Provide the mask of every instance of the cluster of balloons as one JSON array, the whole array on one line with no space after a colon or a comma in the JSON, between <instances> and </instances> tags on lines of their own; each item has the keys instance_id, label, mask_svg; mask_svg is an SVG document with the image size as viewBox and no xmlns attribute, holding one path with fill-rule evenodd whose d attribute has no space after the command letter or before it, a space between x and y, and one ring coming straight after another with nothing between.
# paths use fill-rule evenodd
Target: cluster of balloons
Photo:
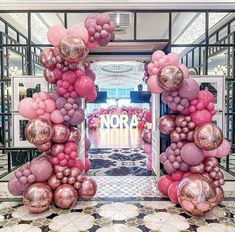
<instances>
[{"instance_id":1,"label":"cluster of balloons","mask_svg":"<svg viewBox=\"0 0 235 232\"><path fill-rule=\"evenodd\" d=\"M96 129L100 127L101 123L101 115L126 115L129 117L133 117L131 116L135 115L137 116L138 124L138 129L143 129L145 125L146 121L144 116L146 111L146 109L140 107L136 107L128 106L129 107L124 106L122 107L110 106L107 108L94 109L93 112L87 115L88 128L91 129Z\"/></svg>"},{"instance_id":2,"label":"cluster of balloons","mask_svg":"<svg viewBox=\"0 0 235 232\"><path fill-rule=\"evenodd\" d=\"M202 215L209 211L223 200L223 190L221 187L224 183L224 177L219 167L217 159L227 156L230 152L231 147L231 143L224 139L223 133L219 127L212 123L212 118L215 114L215 100L213 94L205 90L200 91L197 82L188 78L188 72L186 68L179 63L179 55L172 53L166 55L161 51L156 51L152 57L152 62L148 66L150 77L147 83L150 91L154 93L162 93L162 101L169 106L172 115L166 115L159 119L159 128L162 133L170 136L172 144L160 155L160 160L168 174L161 177L158 183L158 188L162 193L170 198L173 202L178 203L188 212L194 215Z\"/></svg>"},{"instance_id":3,"label":"cluster of balloons","mask_svg":"<svg viewBox=\"0 0 235 232\"><path fill-rule=\"evenodd\" d=\"M85 26L88 32L89 38L89 47L94 48L98 46L98 45L105 46L112 40L114 40L115 35L114 32L115 31L113 22L112 22L110 17L109 15L105 13L102 13L98 15L91 15L86 18L85 22Z\"/></svg>"},{"instance_id":4,"label":"cluster of balloons","mask_svg":"<svg viewBox=\"0 0 235 232\"><path fill-rule=\"evenodd\" d=\"M23 202L27 209L31 212L39 213L45 211L50 205L53 200L58 207L65 209L69 208L78 198L85 200L91 199L95 195L97 187L95 181L88 177L82 177L84 171L89 171L91 165L88 156L88 151L90 147L90 142L86 137L85 144L85 163L78 157L79 151L78 143L81 138L80 132L76 127L84 121L85 117L83 109L81 107L83 98L88 102L93 101L97 96L94 83L95 75L87 63L83 71L80 62L88 55L89 51L92 47L87 29L83 23L79 23L67 29L59 25L52 26L48 31L48 41L55 47L42 50L40 57L40 62L45 67L44 74L45 79L51 84L55 84L55 92L51 93L42 92L34 94L32 98L24 98L19 104L19 113L25 118L30 120L25 129L26 139L44 153L16 171L9 181L8 186L9 191L14 195L23 195ZM105 33L113 33L114 29L111 24L109 17L105 14L101 14L96 20L98 25L102 26L101 34L107 42L101 39L99 44L106 45L110 41L109 36L104 36Z\"/></svg>"},{"instance_id":5,"label":"cluster of balloons","mask_svg":"<svg viewBox=\"0 0 235 232\"><path fill-rule=\"evenodd\" d=\"M148 72L150 76L147 81L148 89L153 93L154 93L158 94L164 92L166 90L171 91L176 90L179 85L182 84L183 80L188 78L189 77L188 70L184 65L180 63L180 58L178 54L174 52L170 53L167 56L163 51L159 50L153 53L152 58L152 62L148 64Z\"/></svg>"},{"instance_id":6,"label":"cluster of balloons","mask_svg":"<svg viewBox=\"0 0 235 232\"><path fill-rule=\"evenodd\" d=\"M152 123L152 116L151 109L147 110L146 109L144 116L146 122L145 127L142 134L143 145L144 151L147 155L148 161L147 159L146 166L149 171L152 171L152 131L151 127ZM146 126L149 125L151 126Z\"/></svg>"}]
</instances>

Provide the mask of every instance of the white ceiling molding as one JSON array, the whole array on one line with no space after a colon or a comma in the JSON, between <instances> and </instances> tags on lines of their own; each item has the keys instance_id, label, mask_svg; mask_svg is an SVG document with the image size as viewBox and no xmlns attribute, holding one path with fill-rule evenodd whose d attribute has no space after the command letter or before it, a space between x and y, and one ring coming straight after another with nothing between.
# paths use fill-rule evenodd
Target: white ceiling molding
<instances>
[{"instance_id":1,"label":"white ceiling molding","mask_svg":"<svg viewBox=\"0 0 235 232\"><path fill-rule=\"evenodd\" d=\"M114 9L152 9L167 9L165 10L174 9L193 9L191 10L200 9L235 9L235 4L234 0L219 1L217 0L196 0L192 1L184 0L137 0L126 0L124 3L123 0L113 0L109 1L105 0L59 0L55 1L51 0L0 0L0 9L3 10L77 10L82 9L87 10L91 9L95 10Z\"/></svg>"}]
</instances>

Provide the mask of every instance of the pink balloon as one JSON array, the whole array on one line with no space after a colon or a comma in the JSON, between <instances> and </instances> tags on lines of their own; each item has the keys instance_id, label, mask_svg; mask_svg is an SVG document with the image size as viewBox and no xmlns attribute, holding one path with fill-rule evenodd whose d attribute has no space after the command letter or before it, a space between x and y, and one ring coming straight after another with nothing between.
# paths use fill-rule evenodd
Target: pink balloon
<instances>
[{"instance_id":1,"label":"pink balloon","mask_svg":"<svg viewBox=\"0 0 235 232\"><path fill-rule=\"evenodd\" d=\"M36 112L32 107L32 105L34 101L32 98L25 98L21 100L18 106L19 114L28 119L33 119L37 117L38 116Z\"/></svg>"},{"instance_id":2,"label":"pink balloon","mask_svg":"<svg viewBox=\"0 0 235 232\"><path fill-rule=\"evenodd\" d=\"M85 97L85 98L89 96L94 89L95 88L94 81L90 78L87 76L83 76L77 80L76 81L74 85L74 88L77 93L80 97Z\"/></svg>"},{"instance_id":3,"label":"pink balloon","mask_svg":"<svg viewBox=\"0 0 235 232\"><path fill-rule=\"evenodd\" d=\"M164 175L160 177L157 184L158 188L159 191L166 196L168 196L168 189L170 185L171 185L173 181L171 176L169 175Z\"/></svg>"},{"instance_id":4,"label":"pink balloon","mask_svg":"<svg viewBox=\"0 0 235 232\"><path fill-rule=\"evenodd\" d=\"M86 98L86 102L92 102L97 98L97 94L96 90L93 90L91 94Z\"/></svg>"},{"instance_id":5,"label":"pink balloon","mask_svg":"<svg viewBox=\"0 0 235 232\"><path fill-rule=\"evenodd\" d=\"M189 72L187 67L183 64L179 64L178 68L179 67L183 73L184 79L188 79L189 77Z\"/></svg>"},{"instance_id":6,"label":"pink balloon","mask_svg":"<svg viewBox=\"0 0 235 232\"><path fill-rule=\"evenodd\" d=\"M76 162L76 168L77 166L82 173L83 171L85 168L85 167L81 159L77 159Z\"/></svg>"},{"instance_id":7,"label":"pink balloon","mask_svg":"<svg viewBox=\"0 0 235 232\"><path fill-rule=\"evenodd\" d=\"M180 59L179 55L177 53L173 52L172 52L167 55L169 64L173 65L178 66Z\"/></svg>"},{"instance_id":8,"label":"pink balloon","mask_svg":"<svg viewBox=\"0 0 235 232\"><path fill-rule=\"evenodd\" d=\"M151 154L152 152L152 145L147 143L145 143L144 146L144 152L148 154Z\"/></svg>"},{"instance_id":9,"label":"pink balloon","mask_svg":"<svg viewBox=\"0 0 235 232\"><path fill-rule=\"evenodd\" d=\"M29 187L30 183L28 182L27 184L23 184L19 182L19 181L15 176L14 174L10 179L8 183L8 189L11 194L15 196L18 196L23 195L24 191Z\"/></svg>"},{"instance_id":10,"label":"pink balloon","mask_svg":"<svg viewBox=\"0 0 235 232\"><path fill-rule=\"evenodd\" d=\"M31 171L33 175L35 175L37 183L38 182L43 182L48 180L48 179L52 174L53 170L51 164L47 158L41 156L34 158L31 163L30 167L30 171Z\"/></svg>"},{"instance_id":11,"label":"pink balloon","mask_svg":"<svg viewBox=\"0 0 235 232\"><path fill-rule=\"evenodd\" d=\"M163 92L164 90L160 87L159 86L157 80L157 76L150 76L150 77L147 82L147 84L148 88L151 93L159 94Z\"/></svg>"},{"instance_id":12,"label":"pink balloon","mask_svg":"<svg viewBox=\"0 0 235 232\"><path fill-rule=\"evenodd\" d=\"M229 154L231 150L231 146L232 146L230 142L228 142L225 138L222 143L217 149L217 153L216 157L221 158L225 157Z\"/></svg>"},{"instance_id":13,"label":"pink balloon","mask_svg":"<svg viewBox=\"0 0 235 232\"><path fill-rule=\"evenodd\" d=\"M178 188L180 181L175 181L169 186L168 191L168 196L173 203L177 204L179 203L177 193Z\"/></svg>"},{"instance_id":14,"label":"pink balloon","mask_svg":"<svg viewBox=\"0 0 235 232\"><path fill-rule=\"evenodd\" d=\"M204 156L202 150L197 147L194 143L188 143L184 145L181 150L181 157L184 162L189 165L196 165L200 163L204 160Z\"/></svg>"},{"instance_id":15,"label":"pink balloon","mask_svg":"<svg viewBox=\"0 0 235 232\"><path fill-rule=\"evenodd\" d=\"M44 101L46 106L45 107L45 111L47 112L51 112L55 110L56 108L55 101L52 100L52 99L48 99Z\"/></svg>"},{"instance_id":16,"label":"pink balloon","mask_svg":"<svg viewBox=\"0 0 235 232\"><path fill-rule=\"evenodd\" d=\"M191 114L192 121L198 126L203 124L210 123L211 123L212 119L212 115L211 114L208 110L204 109L202 110L198 110L195 112Z\"/></svg>"},{"instance_id":17,"label":"pink balloon","mask_svg":"<svg viewBox=\"0 0 235 232\"><path fill-rule=\"evenodd\" d=\"M51 121L54 123L63 123L64 122L64 118L62 114L61 114L59 110L54 110L51 114Z\"/></svg>"},{"instance_id":18,"label":"pink balloon","mask_svg":"<svg viewBox=\"0 0 235 232\"><path fill-rule=\"evenodd\" d=\"M91 42L90 43L89 39L86 45L89 50L93 49L97 47L98 47L98 42L97 41Z\"/></svg>"},{"instance_id":19,"label":"pink balloon","mask_svg":"<svg viewBox=\"0 0 235 232\"><path fill-rule=\"evenodd\" d=\"M214 103L215 101L213 94L209 91L207 90L203 90L199 91L199 93L197 99L202 102L203 102L204 106L207 107L209 103Z\"/></svg>"},{"instance_id":20,"label":"pink balloon","mask_svg":"<svg viewBox=\"0 0 235 232\"><path fill-rule=\"evenodd\" d=\"M61 25L55 25L53 26L48 29L47 36L49 42L54 46L59 46L60 43L63 38L67 33L67 30Z\"/></svg>"},{"instance_id":21,"label":"pink balloon","mask_svg":"<svg viewBox=\"0 0 235 232\"><path fill-rule=\"evenodd\" d=\"M165 56L165 54L162 50L159 50L155 51L152 55L152 61L155 62L153 61L158 61Z\"/></svg>"},{"instance_id":22,"label":"pink balloon","mask_svg":"<svg viewBox=\"0 0 235 232\"><path fill-rule=\"evenodd\" d=\"M217 151L218 147L217 149L209 151L203 151L204 156L207 157L216 157L217 155Z\"/></svg>"},{"instance_id":23,"label":"pink balloon","mask_svg":"<svg viewBox=\"0 0 235 232\"><path fill-rule=\"evenodd\" d=\"M67 32L68 30L68 34L72 34L77 36L81 38L85 43L87 43L89 38L88 32L85 26L84 27L84 23L82 23L74 25L69 28L68 28Z\"/></svg>"},{"instance_id":24,"label":"pink balloon","mask_svg":"<svg viewBox=\"0 0 235 232\"><path fill-rule=\"evenodd\" d=\"M183 178L184 172L183 172L179 170L175 171L177 172L172 173L172 179L175 181L179 181Z\"/></svg>"},{"instance_id":25,"label":"pink balloon","mask_svg":"<svg viewBox=\"0 0 235 232\"><path fill-rule=\"evenodd\" d=\"M91 166L91 164L89 158L85 158L85 172L88 172L90 170Z\"/></svg>"},{"instance_id":26,"label":"pink balloon","mask_svg":"<svg viewBox=\"0 0 235 232\"><path fill-rule=\"evenodd\" d=\"M152 171L152 162L149 161L149 159L146 163L146 168L147 166L148 171Z\"/></svg>"}]
</instances>

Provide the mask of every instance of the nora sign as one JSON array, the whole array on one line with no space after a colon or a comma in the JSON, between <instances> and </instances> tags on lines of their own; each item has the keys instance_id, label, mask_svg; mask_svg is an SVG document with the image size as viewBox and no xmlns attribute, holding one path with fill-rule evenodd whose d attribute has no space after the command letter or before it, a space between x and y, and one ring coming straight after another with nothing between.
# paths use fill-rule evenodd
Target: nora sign
<instances>
[{"instance_id":1,"label":"nora sign","mask_svg":"<svg viewBox=\"0 0 235 232\"><path fill-rule=\"evenodd\" d=\"M131 118L130 122L128 122L129 120L128 115L101 115L101 128L136 128L138 125L138 120L136 115L133 115Z\"/></svg>"}]
</instances>

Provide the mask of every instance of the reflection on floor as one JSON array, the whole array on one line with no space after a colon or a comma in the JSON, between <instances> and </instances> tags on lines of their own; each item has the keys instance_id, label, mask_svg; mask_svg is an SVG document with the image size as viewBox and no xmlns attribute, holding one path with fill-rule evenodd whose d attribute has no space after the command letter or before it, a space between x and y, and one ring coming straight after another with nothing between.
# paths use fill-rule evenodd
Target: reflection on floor
<instances>
[{"instance_id":1,"label":"reflection on floor","mask_svg":"<svg viewBox=\"0 0 235 232\"><path fill-rule=\"evenodd\" d=\"M87 134L90 140L91 140L92 148L141 148L142 146L142 130L136 129L137 128L131 129L125 129L127 128L121 129L100 129L102 128L95 130L89 130L88 129Z\"/></svg>"},{"instance_id":2,"label":"reflection on floor","mask_svg":"<svg viewBox=\"0 0 235 232\"><path fill-rule=\"evenodd\" d=\"M93 201L81 202L78 201L70 210L62 210L57 208L53 205L49 210L41 214L33 214L29 213L20 202L10 201L12 202L4 202L0 204L0 232L59 232L109 232L113 231L118 232L154 232L158 231L165 232L191 231L206 232L235 232L235 223L234 219L235 211L234 192L226 192L226 197L224 202L210 213L202 217L192 217L187 214L177 205L177 206L167 200L157 191L154 177L140 177L126 176L124 177L94 177L98 185L98 191L96 196ZM231 182L232 185L227 186L234 189L234 182Z\"/></svg>"},{"instance_id":3,"label":"reflection on floor","mask_svg":"<svg viewBox=\"0 0 235 232\"><path fill-rule=\"evenodd\" d=\"M151 176L151 171L148 171L146 167L147 155L143 151L143 149L132 149L125 148L121 149L90 149L89 153L89 157L91 162L91 168L88 175L105 176L124 176L128 175L141 176Z\"/></svg>"}]
</instances>

